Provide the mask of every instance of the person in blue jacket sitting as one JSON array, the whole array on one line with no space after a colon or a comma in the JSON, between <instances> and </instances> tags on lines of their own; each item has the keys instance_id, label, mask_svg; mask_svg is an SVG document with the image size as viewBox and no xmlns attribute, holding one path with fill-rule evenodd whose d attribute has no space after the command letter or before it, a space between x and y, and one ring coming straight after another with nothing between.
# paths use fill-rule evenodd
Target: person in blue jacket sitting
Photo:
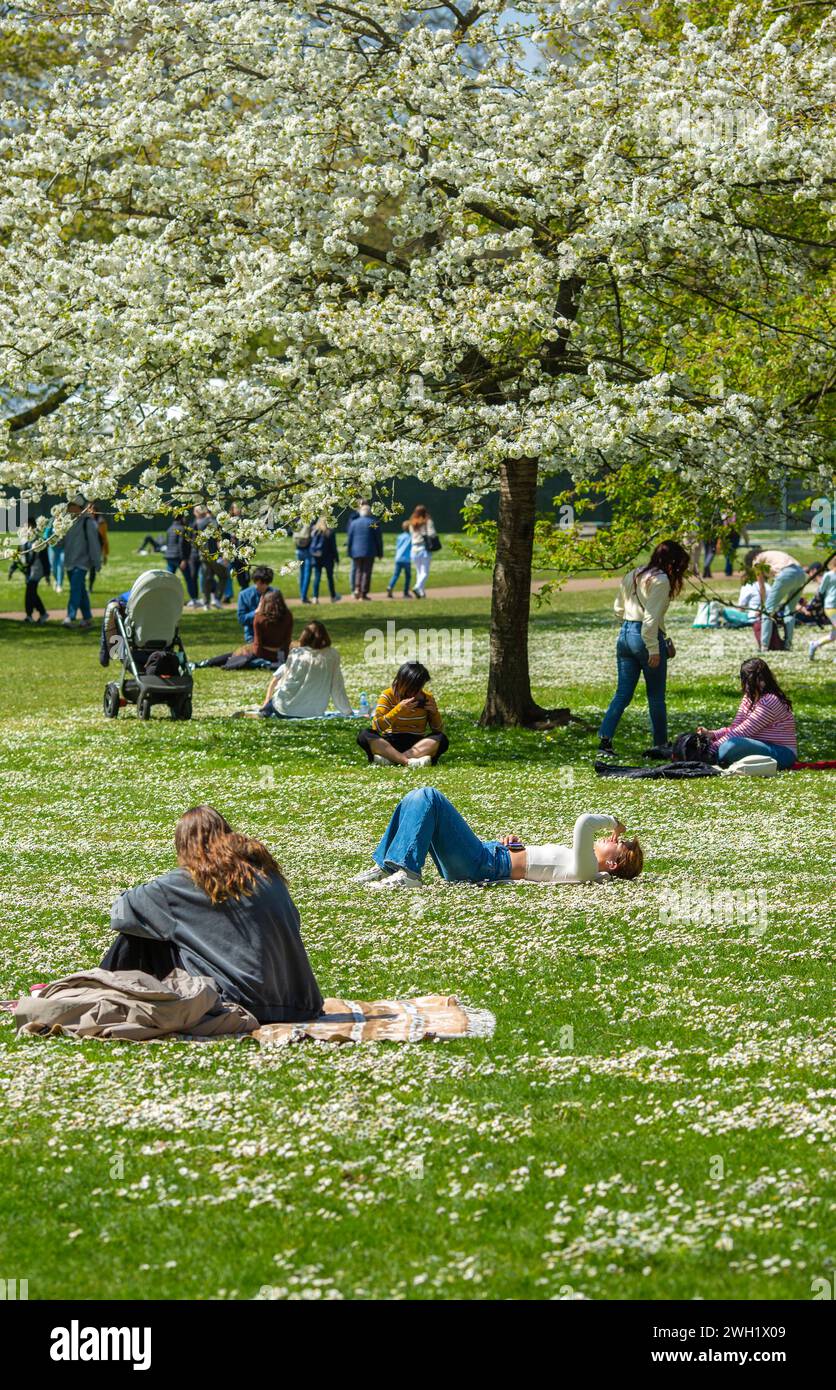
<instances>
[{"instance_id":1,"label":"person in blue jacket sitting","mask_svg":"<svg viewBox=\"0 0 836 1390\"><path fill-rule=\"evenodd\" d=\"M404 598L409 598L413 596L410 591L411 574L412 570L411 561L412 537L409 530L402 532L396 543L393 573L386 591L387 597L392 598L394 589L402 573L404 578Z\"/></svg>"},{"instance_id":2,"label":"person in blue jacket sitting","mask_svg":"<svg viewBox=\"0 0 836 1390\"><path fill-rule=\"evenodd\" d=\"M354 562L354 599L368 600L374 561L383 556L383 540L380 525L377 519L372 516L370 504L363 502L360 506L358 515L349 523L347 538L348 555Z\"/></svg>"},{"instance_id":3,"label":"person in blue jacket sitting","mask_svg":"<svg viewBox=\"0 0 836 1390\"><path fill-rule=\"evenodd\" d=\"M254 642L254 616L264 592L272 592L272 581L275 574L271 567L257 564L251 571L251 584L240 591L237 604L237 618L243 629L245 643Z\"/></svg>"}]
</instances>

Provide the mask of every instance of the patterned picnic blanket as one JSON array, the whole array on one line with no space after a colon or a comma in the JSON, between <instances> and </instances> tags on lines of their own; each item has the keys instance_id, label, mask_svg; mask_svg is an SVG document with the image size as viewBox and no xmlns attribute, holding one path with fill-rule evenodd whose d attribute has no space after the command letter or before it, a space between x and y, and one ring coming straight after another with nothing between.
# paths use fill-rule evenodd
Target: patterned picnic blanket
<instances>
[{"instance_id":1,"label":"patterned picnic blanket","mask_svg":"<svg viewBox=\"0 0 836 1390\"><path fill-rule=\"evenodd\" d=\"M324 1012L320 1017L306 1022L265 1024L252 1034L262 1045L285 1045L307 1039L334 1043L384 1041L413 1043L425 1040L443 1040L474 1036L492 1036L496 1019L491 1012L463 1005L455 995L429 995L403 1000L358 1001L332 998L324 1000Z\"/></svg>"}]
</instances>

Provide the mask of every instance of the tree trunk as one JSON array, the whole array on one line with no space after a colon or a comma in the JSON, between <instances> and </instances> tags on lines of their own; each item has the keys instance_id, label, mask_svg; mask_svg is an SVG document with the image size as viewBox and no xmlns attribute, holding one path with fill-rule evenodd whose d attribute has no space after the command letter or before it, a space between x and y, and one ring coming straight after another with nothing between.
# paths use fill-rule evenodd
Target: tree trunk
<instances>
[{"instance_id":1,"label":"tree trunk","mask_svg":"<svg viewBox=\"0 0 836 1390\"><path fill-rule=\"evenodd\" d=\"M487 695L480 722L484 726L568 723L569 710L546 710L534 701L530 687L528 638L538 466L536 459L505 460L501 465L496 552L492 591L490 657Z\"/></svg>"}]
</instances>

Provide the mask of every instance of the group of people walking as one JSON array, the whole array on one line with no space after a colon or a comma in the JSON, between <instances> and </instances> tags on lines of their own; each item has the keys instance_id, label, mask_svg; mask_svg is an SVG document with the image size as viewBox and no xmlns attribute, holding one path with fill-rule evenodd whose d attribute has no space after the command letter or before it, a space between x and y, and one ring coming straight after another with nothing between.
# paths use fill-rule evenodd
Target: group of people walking
<instances>
[{"instance_id":1,"label":"group of people walking","mask_svg":"<svg viewBox=\"0 0 836 1390\"><path fill-rule=\"evenodd\" d=\"M25 573L25 623L35 625L45 624L48 619L48 612L39 591L40 582L51 579L55 592L62 593L65 576L69 582L69 592L64 626L87 630L92 624L92 609L90 599L97 575L109 557L109 533L106 519L99 509L78 493L67 505L67 514L71 524L63 536L56 536L54 519L50 519L40 531L34 519L28 523L26 536L21 546L18 565ZM47 546L36 544L40 540L47 540Z\"/></svg>"},{"instance_id":2,"label":"group of people walking","mask_svg":"<svg viewBox=\"0 0 836 1390\"><path fill-rule=\"evenodd\" d=\"M386 588L387 598L393 598L396 587L403 581L403 598L425 598L425 589L433 555L441 545L432 517L425 505L418 505L403 526L396 542L393 571ZM322 516L313 526L302 525L293 535L297 559L300 597L303 603L318 604L323 571L326 577L331 602L339 601L333 574L340 559L336 532ZM346 538L346 551L350 564L349 587L354 600L369 601L375 564L384 554L383 534L380 522L367 500L361 500L356 508L349 511Z\"/></svg>"}]
</instances>

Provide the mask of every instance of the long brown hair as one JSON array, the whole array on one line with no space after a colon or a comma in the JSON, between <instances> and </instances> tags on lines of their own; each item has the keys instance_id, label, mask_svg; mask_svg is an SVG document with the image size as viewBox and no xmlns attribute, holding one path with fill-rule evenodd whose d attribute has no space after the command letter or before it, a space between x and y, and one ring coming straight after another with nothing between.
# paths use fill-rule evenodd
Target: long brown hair
<instances>
[{"instance_id":1,"label":"long brown hair","mask_svg":"<svg viewBox=\"0 0 836 1390\"><path fill-rule=\"evenodd\" d=\"M276 622L282 619L289 610L280 589L265 591L258 605L262 616L270 622Z\"/></svg>"},{"instance_id":2,"label":"long brown hair","mask_svg":"<svg viewBox=\"0 0 836 1390\"><path fill-rule=\"evenodd\" d=\"M313 619L304 626L299 638L299 646L319 650L331 646L331 638L324 624Z\"/></svg>"},{"instance_id":3,"label":"long brown hair","mask_svg":"<svg viewBox=\"0 0 836 1390\"><path fill-rule=\"evenodd\" d=\"M792 702L780 687L774 674L766 661L759 657L752 657L743 662L740 669L740 676L742 693L749 699L752 705L756 704L764 694L774 694L788 709L792 710Z\"/></svg>"},{"instance_id":4,"label":"long brown hair","mask_svg":"<svg viewBox=\"0 0 836 1390\"><path fill-rule=\"evenodd\" d=\"M258 879L276 875L283 879L281 870L267 848L261 842L234 831L223 816L212 806L204 804L190 809L180 817L175 829L175 846L179 865L190 873L196 885L204 891L214 904L255 892Z\"/></svg>"},{"instance_id":5,"label":"long brown hair","mask_svg":"<svg viewBox=\"0 0 836 1390\"><path fill-rule=\"evenodd\" d=\"M677 597L682 588L684 578L690 563L690 558L686 550L675 540L667 540L656 546L647 564L636 572L636 579L653 570L663 571L669 580L671 598Z\"/></svg>"}]
</instances>

